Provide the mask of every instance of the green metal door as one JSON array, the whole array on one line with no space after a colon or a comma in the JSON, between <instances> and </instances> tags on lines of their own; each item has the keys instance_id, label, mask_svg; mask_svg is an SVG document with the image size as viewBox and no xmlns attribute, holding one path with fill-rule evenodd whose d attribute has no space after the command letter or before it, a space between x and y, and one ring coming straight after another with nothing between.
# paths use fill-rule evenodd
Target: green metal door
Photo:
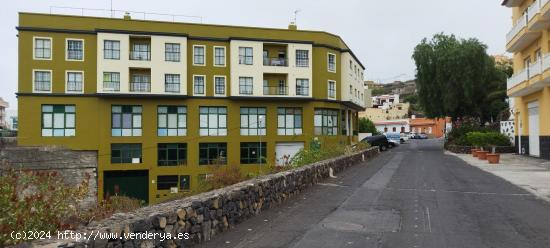
<instances>
[{"instance_id":1,"label":"green metal door","mask_svg":"<svg viewBox=\"0 0 550 248\"><path fill-rule=\"evenodd\" d=\"M148 203L148 170L132 170L130 171L104 171L104 199L107 195L111 196L116 195L122 195L138 199L143 200Z\"/></svg>"}]
</instances>

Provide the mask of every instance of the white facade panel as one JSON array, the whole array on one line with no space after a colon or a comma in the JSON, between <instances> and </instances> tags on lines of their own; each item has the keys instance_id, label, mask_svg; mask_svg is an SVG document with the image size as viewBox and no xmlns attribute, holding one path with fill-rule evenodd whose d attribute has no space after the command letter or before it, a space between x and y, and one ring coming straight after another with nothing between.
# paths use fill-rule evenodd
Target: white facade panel
<instances>
[{"instance_id":1,"label":"white facade panel","mask_svg":"<svg viewBox=\"0 0 550 248\"><path fill-rule=\"evenodd\" d=\"M187 37L163 36L143 36L151 39L151 57L150 61L144 60L130 60L130 39L131 35L127 34L109 33L98 33L97 38L97 93L133 94L136 92L130 92L130 68L147 69L151 69L151 92L138 92L141 94L164 94L187 95ZM116 72L120 73L120 92L104 91L103 86L103 72ZM120 41L120 57L118 60L114 59L104 59L104 40L111 40ZM165 74L180 74L180 93L169 93L165 92ZM180 62L165 61L165 43L175 43L180 44Z\"/></svg>"},{"instance_id":2,"label":"white facade panel","mask_svg":"<svg viewBox=\"0 0 550 248\"><path fill-rule=\"evenodd\" d=\"M340 61L341 65L341 90L340 94L342 101L350 101L360 106L365 107L364 85L363 76L364 70L355 59L349 52L342 52ZM351 87L351 93L350 90L350 85Z\"/></svg>"},{"instance_id":3,"label":"white facade panel","mask_svg":"<svg viewBox=\"0 0 550 248\"><path fill-rule=\"evenodd\" d=\"M271 97L312 97L312 48L312 44L281 43L276 44L287 44L287 54L288 66L264 66L263 61L263 48L264 42L256 41L232 40L230 44L230 55L229 59L231 75L231 96L250 96L254 97L263 96L263 79L264 73L275 74L282 74L287 76L288 95L268 95ZM239 94L239 77L253 77L253 95L243 95ZM239 64L239 47L251 47L253 50L253 61L252 65ZM309 50L309 67L296 67L296 50ZM309 79L309 91L308 96L296 95L296 79Z\"/></svg>"}]
</instances>

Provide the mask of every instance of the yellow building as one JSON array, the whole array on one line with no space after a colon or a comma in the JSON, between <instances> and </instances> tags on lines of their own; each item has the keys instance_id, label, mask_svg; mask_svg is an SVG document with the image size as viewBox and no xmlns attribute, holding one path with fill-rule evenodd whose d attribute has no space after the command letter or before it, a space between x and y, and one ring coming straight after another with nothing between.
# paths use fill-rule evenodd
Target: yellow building
<instances>
[{"instance_id":1,"label":"yellow building","mask_svg":"<svg viewBox=\"0 0 550 248\"><path fill-rule=\"evenodd\" d=\"M18 90L19 130L18 143L23 146L60 145L77 150L98 151L98 196L100 200L108 194L125 194L155 203L183 192L195 190L213 164L238 164L246 173L258 173L268 164L281 164L316 137L325 145L357 142L357 112L364 109L363 75L364 67L339 36L324 32L298 30L292 25L287 29L279 29L133 20L129 16L121 19L28 13L20 13L18 30L19 54L19 83Z\"/></svg>"},{"instance_id":2,"label":"yellow building","mask_svg":"<svg viewBox=\"0 0 550 248\"><path fill-rule=\"evenodd\" d=\"M520 152L533 156L550 159L550 29L550 5L549 0L505 0L502 4L512 9L513 26L506 37L506 47L507 51L514 54L513 59L514 74L508 81L507 90L508 96L513 98L514 104L513 111L516 125L515 130L517 143Z\"/></svg>"}]
</instances>

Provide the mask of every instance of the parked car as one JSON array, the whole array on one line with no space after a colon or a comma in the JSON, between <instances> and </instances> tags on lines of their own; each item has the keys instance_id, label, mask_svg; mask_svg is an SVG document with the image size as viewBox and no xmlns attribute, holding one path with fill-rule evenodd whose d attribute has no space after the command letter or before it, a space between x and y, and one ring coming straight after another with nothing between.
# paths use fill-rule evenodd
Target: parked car
<instances>
[{"instance_id":1,"label":"parked car","mask_svg":"<svg viewBox=\"0 0 550 248\"><path fill-rule=\"evenodd\" d=\"M400 140L402 144L409 140L409 134L405 133L401 133L401 138Z\"/></svg>"},{"instance_id":2,"label":"parked car","mask_svg":"<svg viewBox=\"0 0 550 248\"><path fill-rule=\"evenodd\" d=\"M428 135L424 133L420 133L418 136L418 139L428 139Z\"/></svg>"},{"instance_id":3,"label":"parked car","mask_svg":"<svg viewBox=\"0 0 550 248\"><path fill-rule=\"evenodd\" d=\"M363 139L361 142L365 142L371 145L372 146L378 146L381 151L386 151L390 146L390 144L386 136L384 135L373 135L375 136L370 136Z\"/></svg>"},{"instance_id":4,"label":"parked car","mask_svg":"<svg viewBox=\"0 0 550 248\"><path fill-rule=\"evenodd\" d=\"M391 147L394 147L398 146L401 142L401 135L398 133L386 133L385 135L387 138L389 142Z\"/></svg>"}]
</instances>

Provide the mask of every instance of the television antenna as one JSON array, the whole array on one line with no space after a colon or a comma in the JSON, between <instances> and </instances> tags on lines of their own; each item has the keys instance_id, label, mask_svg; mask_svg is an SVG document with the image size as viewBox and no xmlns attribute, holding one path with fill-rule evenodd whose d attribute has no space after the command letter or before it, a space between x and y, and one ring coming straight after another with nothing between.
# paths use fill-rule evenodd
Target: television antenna
<instances>
[{"instance_id":1,"label":"television antenna","mask_svg":"<svg viewBox=\"0 0 550 248\"><path fill-rule=\"evenodd\" d=\"M297 14L302 10L297 9L299 10L294 10L293 12L293 16L292 21L296 26L297 24Z\"/></svg>"}]
</instances>

